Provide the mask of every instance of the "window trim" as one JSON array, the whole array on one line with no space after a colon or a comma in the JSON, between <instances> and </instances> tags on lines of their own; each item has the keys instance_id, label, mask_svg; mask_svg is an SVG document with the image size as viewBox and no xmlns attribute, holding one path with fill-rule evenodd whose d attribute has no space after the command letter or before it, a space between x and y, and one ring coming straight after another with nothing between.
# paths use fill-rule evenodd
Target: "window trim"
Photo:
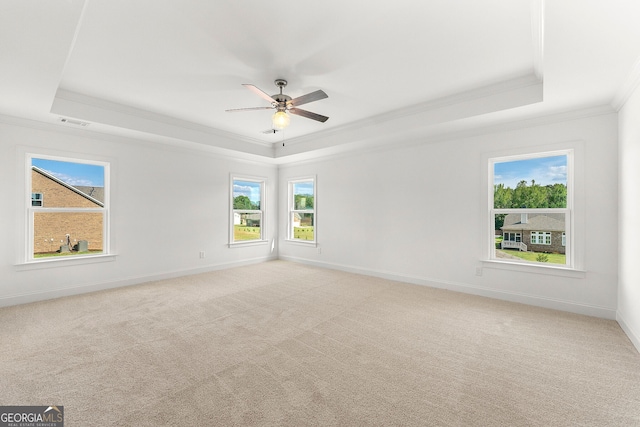
<instances>
[{"instance_id":1,"label":"window trim","mask_svg":"<svg viewBox=\"0 0 640 427\"><path fill-rule=\"evenodd\" d=\"M514 269L522 271L531 271L531 269L546 269L550 273L560 270L573 271L583 273L581 269L582 264L581 255L577 255L575 234L576 226L574 215L575 209L574 200L575 202L576 156L582 159L582 149L581 144L573 142L562 147L542 147L538 150L532 148L525 150L515 150L508 152L489 154L483 156L487 168L486 181L483 180L486 196L487 204L484 210L488 214L484 221L487 232L482 233L491 238L485 237L484 254L482 261L490 267L503 268L499 265L511 266L506 269ZM567 201L566 208L522 209L494 209L494 164L503 162L549 157L567 155ZM566 243L565 248L566 264L552 264L502 259L496 257L494 221L495 214L510 213L565 213L565 223Z\"/></svg>"},{"instance_id":2,"label":"window trim","mask_svg":"<svg viewBox=\"0 0 640 427\"><path fill-rule=\"evenodd\" d=\"M111 220L111 202L110 198L111 180L111 170L112 162L108 160L98 160L89 156L82 158L75 155L61 154L47 154L40 150L34 150L24 151L24 161L25 185L20 197L24 208L25 218L23 238L23 255L16 265L21 266L23 271L35 268L39 265L75 265L94 262L101 262L96 259L101 258L107 260L115 260L115 255L112 251ZM64 208L56 207L48 208L43 204L39 206L32 206L32 159L41 159L101 166L104 171L104 199L100 208ZM67 257L39 258L34 258L34 218L36 212L87 212L102 213L102 252L98 254L90 254L76 255Z\"/></svg>"},{"instance_id":3,"label":"window trim","mask_svg":"<svg viewBox=\"0 0 640 427\"><path fill-rule=\"evenodd\" d=\"M232 173L230 176L229 208L230 206L229 229L229 247L241 247L268 243L265 226L266 222L266 196L267 179L264 177L251 176L243 174L238 174ZM234 181L256 182L260 184L260 210L238 210L234 209ZM261 216L260 223L260 239L234 241L234 218L236 213L240 214L245 213L257 213L259 212Z\"/></svg>"},{"instance_id":4,"label":"window trim","mask_svg":"<svg viewBox=\"0 0 640 427\"><path fill-rule=\"evenodd\" d=\"M318 242L317 199L317 178L314 174L313 176L296 177L287 181L287 225L286 242L309 246L317 246ZM295 212L302 213L313 214L314 240L307 240L297 239L293 237L293 228L292 217ZM293 187L295 183L312 182L313 184L313 199L314 197L313 209L310 210L306 209L305 210L295 209L295 196L293 193Z\"/></svg>"}]
</instances>

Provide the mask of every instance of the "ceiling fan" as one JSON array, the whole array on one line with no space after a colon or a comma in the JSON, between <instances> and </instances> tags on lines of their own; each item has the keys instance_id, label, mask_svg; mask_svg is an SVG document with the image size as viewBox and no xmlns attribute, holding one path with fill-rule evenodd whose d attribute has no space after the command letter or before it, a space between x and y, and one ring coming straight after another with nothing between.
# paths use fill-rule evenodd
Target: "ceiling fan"
<instances>
[{"instance_id":1,"label":"ceiling fan","mask_svg":"<svg viewBox=\"0 0 640 427\"><path fill-rule=\"evenodd\" d=\"M283 79L277 79L273 82L280 89L280 93L271 96L254 85L250 84L242 84L247 88L272 104L268 107L255 107L232 109L225 110L228 112L249 111L256 110L277 109L272 118L274 128L281 130L288 126L290 119L287 113L289 113L321 122L326 122L329 117L298 108L298 106L329 97L324 91L319 90L294 98L282 93L283 89L287 85L287 81Z\"/></svg>"}]
</instances>

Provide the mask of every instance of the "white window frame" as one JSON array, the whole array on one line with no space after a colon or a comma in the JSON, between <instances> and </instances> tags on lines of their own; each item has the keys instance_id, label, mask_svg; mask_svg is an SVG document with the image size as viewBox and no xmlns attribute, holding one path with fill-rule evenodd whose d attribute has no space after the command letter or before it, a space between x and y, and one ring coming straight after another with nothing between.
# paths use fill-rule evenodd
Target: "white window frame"
<instances>
[{"instance_id":1,"label":"white window frame","mask_svg":"<svg viewBox=\"0 0 640 427\"><path fill-rule=\"evenodd\" d=\"M318 241L318 231L317 204L318 200L317 195L317 180L316 176L308 176L306 177L301 177L288 180L288 192L287 227L287 240L296 243L316 246ZM294 225L292 220L294 213L307 214L313 214L313 218L314 236L313 240L306 240L294 238ZM313 182L313 199L314 197L313 209L305 209L303 210L295 208L295 196L293 192L294 184L302 183L305 182Z\"/></svg>"},{"instance_id":2,"label":"white window frame","mask_svg":"<svg viewBox=\"0 0 640 427\"><path fill-rule=\"evenodd\" d=\"M110 218L110 193L111 163L107 161L102 161L84 158L28 152L25 155L25 191L23 196L26 215L26 240L24 258L18 265L46 265L59 262L67 264L83 263L87 260L95 261L101 258L108 260L112 259L114 255L111 251ZM40 206L32 206L32 159L41 159L84 164L96 165L104 168L104 198L102 207L90 208L71 208L49 207L44 203ZM34 220L36 212L89 212L102 213L102 252L98 254L77 255L66 257L34 258Z\"/></svg>"},{"instance_id":3,"label":"white window frame","mask_svg":"<svg viewBox=\"0 0 640 427\"><path fill-rule=\"evenodd\" d=\"M266 178L262 177L249 176L240 174L230 174L230 206L229 247L235 247L248 246L258 244L263 244L267 243L267 239L266 235L265 226L266 215L265 211L266 201ZM260 184L260 210L250 210L234 209L234 181L242 181L256 183ZM236 241L234 238L234 218L235 214L245 214L243 213L254 214L260 214L260 238L251 240L240 240Z\"/></svg>"},{"instance_id":4,"label":"white window frame","mask_svg":"<svg viewBox=\"0 0 640 427\"><path fill-rule=\"evenodd\" d=\"M506 232L506 233L510 238L512 234L514 238L514 240L506 239L504 240L510 241L517 242L515 243L522 242L521 233L519 232Z\"/></svg>"},{"instance_id":5,"label":"white window frame","mask_svg":"<svg viewBox=\"0 0 640 427\"><path fill-rule=\"evenodd\" d=\"M531 244L542 245L551 245L552 234L551 232L537 231L531 231Z\"/></svg>"},{"instance_id":6,"label":"white window frame","mask_svg":"<svg viewBox=\"0 0 640 427\"><path fill-rule=\"evenodd\" d=\"M524 265L528 267L556 270L577 270L577 266L574 248L574 192L575 162L575 152L572 148L546 151L529 152L491 157L487 157L488 161L488 177L487 188L488 204L487 235L495 236L494 224L495 214L509 214L560 213L564 214L565 222L566 244L565 248L566 264L537 263L500 258L496 257L496 249L493 239L487 239L488 257L487 261L493 264L501 264ZM555 208L533 209L528 208L518 209L494 209L494 176L495 164L504 162L567 155L567 197L566 208Z\"/></svg>"}]
</instances>

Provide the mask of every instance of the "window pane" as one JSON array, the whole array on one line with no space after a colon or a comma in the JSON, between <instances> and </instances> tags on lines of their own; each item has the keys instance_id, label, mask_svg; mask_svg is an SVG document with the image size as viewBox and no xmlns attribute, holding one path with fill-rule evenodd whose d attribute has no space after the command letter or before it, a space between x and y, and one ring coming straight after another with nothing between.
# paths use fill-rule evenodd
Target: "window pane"
<instances>
[{"instance_id":1,"label":"window pane","mask_svg":"<svg viewBox=\"0 0 640 427\"><path fill-rule=\"evenodd\" d=\"M292 212L292 218L293 238L296 239L314 241L314 213L306 213Z\"/></svg>"},{"instance_id":2,"label":"window pane","mask_svg":"<svg viewBox=\"0 0 640 427\"><path fill-rule=\"evenodd\" d=\"M47 256L84 254L91 253L103 253L103 212L53 212L39 211L34 213L34 257L38 258Z\"/></svg>"},{"instance_id":3,"label":"window pane","mask_svg":"<svg viewBox=\"0 0 640 427\"><path fill-rule=\"evenodd\" d=\"M294 182L293 184L294 206L294 210L314 210L314 181L304 181L302 182Z\"/></svg>"},{"instance_id":4,"label":"window pane","mask_svg":"<svg viewBox=\"0 0 640 427\"><path fill-rule=\"evenodd\" d=\"M36 206L39 207L43 205L43 200L42 193L32 193L32 206Z\"/></svg>"},{"instance_id":5,"label":"window pane","mask_svg":"<svg viewBox=\"0 0 640 427\"><path fill-rule=\"evenodd\" d=\"M36 206L48 208L102 208L104 204L104 190L105 170L104 166L80 163L33 158L31 168L31 180L32 206ZM38 194L39 200L34 200L34 194Z\"/></svg>"},{"instance_id":6,"label":"window pane","mask_svg":"<svg viewBox=\"0 0 640 427\"><path fill-rule=\"evenodd\" d=\"M233 209L240 210L261 210L261 182L234 180L233 183Z\"/></svg>"},{"instance_id":7,"label":"window pane","mask_svg":"<svg viewBox=\"0 0 640 427\"><path fill-rule=\"evenodd\" d=\"M498 209L523 208L567 208L567 155L554 156L494 163L494 208Z\"/></svg>"},{"instance_id":8,"label":"window pane","mask_svg":"<svg viewBox=\"0 0 640 427\"><path fill-rule=\"evenodd\" d=\"M234 215L234 241L238 241L261 240L261 225L262 213L235 213Z\"/></svg>"},{"instance_id":9,"label":"window pane","mask_svg":"<svg viewBox=\"0 0 640 427\"><path fill-rule=\"evenodd\" d=\"M496 258L537 263L566 264L566 248L564 244L565 234L565 213L539 213L532 210L525 213L495 214L493 219L495 224L499 224L495 234Z\"/></svg>"}]
</instances>

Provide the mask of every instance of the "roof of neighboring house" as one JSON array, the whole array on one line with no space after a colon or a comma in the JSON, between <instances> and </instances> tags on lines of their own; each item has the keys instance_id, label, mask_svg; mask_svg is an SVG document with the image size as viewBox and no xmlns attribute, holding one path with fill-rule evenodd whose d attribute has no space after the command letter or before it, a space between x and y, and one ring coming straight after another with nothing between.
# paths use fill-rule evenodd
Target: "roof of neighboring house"
<instances>
[{"instance_id":1,"label":"roof of neighboring house","mask_svg":"<svg viewBox=\"0 0 640 427\"><path fill-rule=\"evenodd\" d=\"M261 213L243 213L244 217L246 219L254 220L261 219Z\"/></svg>"},{"instance_id":2,"label":"roof of neighboring house","mask_svg":"<svg viewBox=\"0 0 640 427\"><path fill-rule=\"evenodd\" d=\"M104 187L84 186L74 186L76 189L89 196L101 202L104 202Z\"/></svg>"},{"instance_id":3,"label":"roof of neighboring house","mask_svg":"<svg viewBox=\"0 0 640 427\"><path fill-rule=\"evenodd\" d=\"M531 213L527 214L526 224L521 222L522 218L520 214L511 213L506 215L503 226L500 228L503 230L516 230L539 231L565 231L565 221L564 214L558 213L532 214Z\"/></svg>"},{"instance_id":4,"label":"roof of neighboring house","mask_svg":"<svg viewBox=\"0 0 640 427\"><path fill-rule=\"evenodd\" d=\"M44 170L36 166L32 166L32 170L61 185L65 187L96 204L102 207L105 205L103 201L84 192L79 189L83 187L76 187L70 185L50 174ZM104 188L102 188L102 197L104 197ZM95 187L85 187L83 188L93 188Z\"/></svg>"}]
</instances>

